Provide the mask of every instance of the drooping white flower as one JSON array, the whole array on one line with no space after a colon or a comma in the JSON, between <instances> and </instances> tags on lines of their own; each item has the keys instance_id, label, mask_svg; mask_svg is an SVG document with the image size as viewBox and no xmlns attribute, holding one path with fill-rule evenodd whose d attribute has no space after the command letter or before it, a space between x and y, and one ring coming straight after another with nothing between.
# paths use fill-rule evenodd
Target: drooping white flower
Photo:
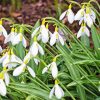
<instances>
[{"instance_id":1,"label":"drooping white flower","mask_svg":"<svg viewBox=\"0 0 100 100\"><path fill-rule=\"evenodd\" d=\"M91 29L91 27L93 24L94 21L95 23L96 16L93 10L88 7L86 8L86 12L84 16L84 21Z\"/></svg>"},{"instance_id":2,"label":"drooping white flower","mask_svg":"<svg viewBox=\"0 0 100 100\"><path fill-rule=\"evenodd\" d=\"M6 29L2 26L2 20L0 20L0 36L3 35L4 35L5 39L7 37L7 33Z\"/></svg>"},{"instance_id":3,"label":"drooping white flower","mask_svg":"<svg viewBox=\"0 0 100 100\"><path fill-rule=\"evenodd\" d=\"M73 23L74 19L74 14L71 8L71 4L70 3L69 8L67 12L68 21L71 25Z\"/></svg>"},{"instance_id":4,"label":"drooping white flower","mask_svg":"<svg viewBox=\"0 0 100 100\"><path fill-rule=\"evenodd\" d=\"M26 70L24 69L27 69L33 78L34 76L35 78L35 73L33 69L31 67L27 66L27 63L30 61L31 57L29 52L24 58L24 59L20 66L17 67L13 72L13 76L18 76Z\"/></svg>"},{"instance_id":5,"label":"drooping white flower","mask_svg":"<svg viewBox=\"0 0 100 100\"><path fill-rule=\"evenodd\" d=\"M23 34L23 28L21 26L20 31L14 38L12 42L12 45L15 45L20 43L21 41L22 43L22 44L26 49L27 43L27 42Z\"/></svg>"},{"instance_id":6,"label":"drooping white flower","mask_svg":"<svg viewBox=\"0 0 100 100\"><path fill-rule=\"evenodd\" d=\"M69 9L65 11L61 14L60 19L61 21L66 15L68 17L68 21L71 25L73 23L74 19L74 14L71 8L71 3L69 6Z\"/></svg>"},{"instance_id":7,"label":"drooping white flower","mask_svg":"<svg viewBox=\"0 0 100 100\"><path fill-rule=\"evenodd\" d=\"M39 54L44 55L44 51L42 47L39 45L37 41L34 41L30 48L30 51L29 51L32 55L33 57L37 56L38 53L41 53Z\"/></svg>"},{"instance_id":8,"label":"drooping white flower","mask_svg":"<svg viewBox=\"0 0 100 100\"><path fill-rule=\"evenodd\" d=\"M41 39L43 43L47 43L49 39L49 35L48 24L47 24L45 28L45 25L41 25L40 32L41 32L40 36L41 34L41 38L39 39Z\"/></svg>"},{"instance_id":9,"label":"drooping white flower","mask_svg":"<svg viewBox=\"0 0 100 100\"><path fill-rule=\"evenodd\" d=\"M37 35L39 34L39 36L38 36L38 40L40 40L41 39L43 43L47 43L49 39L49 30L48 30L48 24L45 26L45 19L42 21L42 25L35 29L32 34L32 38ZM38 32L39 32L39 33ZM38 34L37 34L38 33Z\"/></svg>"},{"instance_id":10,"label":"drooping white flower","mask_svg":"<svg viewBox=\"0 0 100 100\"><path fill-rule=\"evenodd\" d=\"M47 67L46 67L42 70L42 74L43 74L49 70L49 68L52 74L53 78L56 78L58 74L58 69L56 64L57 63L53 61L51 64L47 65Z\"/></svg>"},{"instance_id":11,"label":"drooping white flower","mask_svg":"<svg viewBox=\"0 0 100 100\"><path fill-rule=\"evenodd\" d=\"M5 39L4 43L6 44L7 42L11 42L12 43L13 42L15 37L16 37L17 34L14 28L12 28L10 33Z\"/></svg>"},{"instance_id":12,"label":"drooping white flower","mask_svg":"<svg viewBox=\"0 0 100 100\"><path fill-rule=\"evenodd\" d=\"M6 86L7 85L8 86L10 82L9 73L8 75L6 67L4 67L2 72L0 74L0 94L3 96L5 96L7 91Z\"/></svg>"},{"instance_id":13,"label":"drooping white flower","mask_svg":"<svg viewBox=\"0 0 100 100\"><path fill-rule=\"evenodd\" d=\"M16 67L18 64L22 63L21 59L16 56L13 52L12 50L10 54L10 51L8 51L4 56L0 58L0 63L2 63L3 68L4 66L8 66L8 68Z\"/></svg>"},{"instance_id":14,"label":"drooping white flower","mask_svg":"<svg viewBox=\"0 0 100 100\"><path fill-rule=\"evenodd\" d=\"M64 40L60 34L58 32L58 28L56 26L55 31L51 36L50 43L51 47L52 46L58 41L59 42L63 45L64 45Z\"/></svg>"},{"instance_id":15,"label":"drooping white flower","mask_svg":"<svg viewBox=\"0 0 100 100\"><path fill-rule=\"evenodd\" d=\"M63 12L60 16L59 20L61 20L66 16L67 10Z\"/></svg>"},{"instance_id":16,"label":"drooping white flower","mask_svg":"<svg viewBox=\"0 0 100 100\"><path fill-rule=\"evenodd\" d=\"M81 9L76 13L74 20L82 20L84 16L85 12L84 4Z\"/></svg>"},{"instance_id":17,"label":"drooping white flower","mask_svg":"<svg viewBox=\"0 0 100 100\"><path fill-rule=\"evenodd\" d=\"M86 7L86 9L83 5L82 9L79 10L75 16L75 20L79 20L79 25L84 21L90 28L93 24L94 21L95 23L96 16L94 12L90 7Z\"/></svg>"},{"instance_id":18,"label":"drooping white flower","mask_svg":"<svg viewBox=\"0 0 100 100\"><path fill-rule=\"evenodd\" d=\"M77 34L77 38L79 38L81 36L86 34L89 38L90 34L90 33L87 27L85 26L87 25L82 25Z\"/></svg>"},{"instance_id":19,"label":"drooping white flower","mask_svg":"<svg viewBox=\"0 0 100 100\"><path fill-rule=\"evenodd\" d=\"M61 99L64 95L64 92L62 88L58 85L58 81L56 79L55 81L55 85L54 86L51 90L49 96L50 100L52 97L54 93L57 99Z\"/></svg>"}]
</instances>

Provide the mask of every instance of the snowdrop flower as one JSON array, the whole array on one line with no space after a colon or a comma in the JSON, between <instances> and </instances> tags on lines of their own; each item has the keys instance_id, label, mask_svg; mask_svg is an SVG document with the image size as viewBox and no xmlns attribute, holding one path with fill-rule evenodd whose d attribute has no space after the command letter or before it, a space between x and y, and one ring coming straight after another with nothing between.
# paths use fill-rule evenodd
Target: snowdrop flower
<instances>
[{"instance_id":1,"label":"snowdrop flower","mask_svg":"<svg viewBox=\"0 0 100 100\"><path fill-rule=\"evenodd\" d=\"M23 45L26 49L27 44L26 40L22 33L23 30L21 26L19 34L16 35L12 42L12 46L13 45L19 44L19 42L22 42Z\"/></svg>"},{"instance_id":2,"label":"snowdrop flower","mask_svg":"<svg viewBox=\"0 0 100 100\"><path fill-rule=\"evenodd\" d=\"M88 6L86 9L86 14L84 16L84 21L90 28L93 24L94 21L95 23L96 16L93 10L91 10Z\"/></svg>"},{"instance_id":3,"label":"snowdrop flower","mask_svg":"<svg viewBox=\"0 0 100 100\"><path fill-rule=\"evenodd\" d=\"M13 42L15 37L16 37L17 34L14 28L12 28L10 33L5 39L4 43L6 44L7 42L11 42L12 43Z\"/></svg>"},{"instance_id":4,"label":"snowdrop flower","mask_svg":"<svg viewBox=\"0 0 100 100\"><path fill-rule=\"evenodd\" d=\"M1 46L0 47L0 52L1 54L3 50Z\"/></svg>"},{"instance_id":5,"label":"snowdrop flower","mask_svg":"<svg viewBox=\"0 0 100 100\"><path fill-rule=\"evenodd\" d=\"M4 35L5 39L7 36L7 32L3 26L2 25L2 20L0 20L0 35Z\"/></svg>"},{"instance_id":6,"label":"snowdrop flower","mask_svg":"<svg viewBox=\"0 0 100 100\"><path fill-rule=\"evenodd\" d=\"M60 17L60 21L61 20L66 16L67 13L68 21L71 25L72 24L74 20L74 14L71 8L72 8L70 3L69 8L69 9L62 13Z\"/></svg>"},{"instance_id":7,"label":"snowdrop flower","mask_svg":"<svg viewBox=\"0 0 100 100\"><path fill-rule=\"evenodd\" d=\"M64 92L62 88L58 85L58 80L55 80L55 84L53 88L51 90L49 96L50 100L52 97L54 93L56 97L58 99L60 99L64 96Z\"/></svg>"},{"instance_id":8,"label":"snowdrop flower","mask_svg":"<svg viewBox=\"0 0 100 100\"><path fill-rule=\"evenodd\" d=\"M35 73L33 69L31 67L27 66L27 64L30 60L31 59L30 54L31 53L27 53L27 55L25 56L23 61L20 66L17 67L13 72L13 76L18 76L25 71L26 67L27 69L33 78L34 76L35 78Z\"/></svg>"},{"instance_id":9,"label":"snowdrop flower","mask_svg":"<svg viewBox=\"0 0 100 100\"><path fill-rule=\"evenodd\" d=\"M55 31L51 36L50 43L51 47L52 46L58 41L63 45L64 45L64 40L60 34L58 32L58 28L56 26Z\"/></svg>"},{"instance_id":10,"label":"snowdrop flower","mask_svg":"<svg viewBox=\"0 0 100 100\"><path fill-rule=\"evenodd\" d=\"M0 63L2 63L3 67L6 66L8 66L8 68L16 67L18 64L22 63L21 59L16 56L11 49L11 53L9 50L3 57L0 58Z\"/></svg>"},{"instance_id":11,"label":"snowdrop flower","mask_svg":"<svg viewBox=\"0 0 100 100\"><path fill-rule=\"evenodd\" d=\"M36 37L34 37L34 41L30 48L30 51L29 51L32 55L33 57L37 56L38 53L41 53L39 54L44 55L44 50L43 49L38 43L36 39Z\"/></svg>"},{"instance_id":12,"label":"snowdrop flower","mask_svg":"<svg viewBox=\"0 0 100 100\"><path fill-rule=\"evenodd\" d=\"M58 72L58 70L56 62L53 60L53 62L45 67L42 71L42 75L43 74L46 72L50 69L51 72L54 79L57 78Z\"/></svg>"},{"instance_id":13,"label":"snowdrop flower","mask_svg":"<svg viewBox=\"0 0 100 100\"><path fill-rule=\"evenodd\" d=\"M84 4L81 9L76 13L74 20L79 20L80 21L79 24L81 24L84 19L85 9Z\"/></svg>"},{"instance_id":14,"label":"snowdrop flower","mask_svg":"<svg viewBox=\"0 0 100 100\"><path fill-rule=\"evenodd\" d=\"M6 86L7 85L8 86L10 82L9 73L8 75L6 67L4 67L2 72L0 74L0 94L3 96L5 96L7 91ZM5 83L4 81L5 79Z\"/></svg>"},{"instance_id":15,"label":"snowdrop flower","mask_svg":"<svg viewBox=\"0 0 100 100\"><path fill-rule=\"evenodd\" d=\"M82 25L77 34L77 38L80 38L78 37L82 36L86 34L89 38L90 34L90 33L87 27L85 26L87 25Z\"/></svg>"},{"instance_id":16,"label":"snowdrop flower","mask_svg":"<svg viewBox=\"0 0 100 100\"><path fill-rule=\"evenodd\" d=\"M42 22L42 25L35 29L32 34L32 38L37 35L38 35L37 32L39 31L38 41L39 40L41 39L43 43L47 43L49 39L49 35L48 24L47 24L45 28L45 18Z\"/></svg>"}]
</instances>

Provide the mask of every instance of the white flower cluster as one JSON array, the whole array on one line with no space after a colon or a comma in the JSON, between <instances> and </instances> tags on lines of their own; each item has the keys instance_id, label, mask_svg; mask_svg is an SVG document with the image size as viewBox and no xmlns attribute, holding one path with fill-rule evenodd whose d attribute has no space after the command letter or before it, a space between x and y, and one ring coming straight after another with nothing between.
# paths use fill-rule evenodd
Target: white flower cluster
<instances>
[{"instance_id":1,"label":"white flower cluster","mask_svg":"<svg viewBox=\"0 0 100 100\"><path fill-rule=\"evenodd\" d=\"M71 8L72 8L71 4L70 3L69 7L70 8L61 14L60 19L61 21L67 14L68 21L71 25L75 19L75 21L78 20L79 21L79 25L81 25L81 27L78 32L77 34L77 38L79 38L81 36L86 34L89 38L90 34L88 27L89 27L90 29L93 24L94 22L95 24L96 17L95 13L92 9L92 8L87 5L88 6L83 5L81 9L75 14L77 15L74 15L74 14Z\"/></svg>"},{"instance_id":2,"label":"white flower cluster","mask_svg":"<svg viewBox=\"0 0 100 100\"><path fill-rule=\"evenodd\" d=\"M33 40L31 46L29 48L28 52L23 59L23 60L19 58L19 57L14 54L14 49L12 48L4 49L4 51L0 45L0 53L3 54L1 58L0 57L0 62L2 65L3 69L0 73L0 94L3 96L5 96L7 92L6 87L7 84L7 87L10 81L10 80L8 72L10 69L14 69L13 74L13 76L18 76L26 70L28 70L28 71L32 77L35 77L36 75L33 69L29 66L28 67L29 60L33 58L36 65L38 65L40 61L38 57L39 54L44 55L44 51L42 47L39 43L40 39L43 43L47 43L49 40L50 37L50 45L53 46L56 42L60 42L62 46L63 44L64 46L64 41L63 37L59 34L57 26L56 25L55 30L53 34L49 31L47 23L45 27L45 18L42 22L42 24L33 31L31 36L31 40ZM12 27L10 34L7 34L7 32L3 26L2 25L2 20L0 20L0 33L2 36L3 34L5 38L4 43L11 43L12 47L19 44L19 43L23 43L22 44L25 49L27 46L27 41L23 33L23 27L20 27L19 32L18 32L17 28ZM52 75L55 80L57 77L58 71L57 66L55 61L54 61L45 68L44 68L42 73L48 72L46 71L49 69L51 69ZM55 86L54 87L50 93L50 98L52 97L54 90L55 92L55 96L56 94L57 98L61 98L64 94L62 89L59 86L57 82L55 82ZM6 51L6 53L2 53L4 52L5 49ZM58 90L59 94L57 92Z\"/></svg>"}]
</instances>

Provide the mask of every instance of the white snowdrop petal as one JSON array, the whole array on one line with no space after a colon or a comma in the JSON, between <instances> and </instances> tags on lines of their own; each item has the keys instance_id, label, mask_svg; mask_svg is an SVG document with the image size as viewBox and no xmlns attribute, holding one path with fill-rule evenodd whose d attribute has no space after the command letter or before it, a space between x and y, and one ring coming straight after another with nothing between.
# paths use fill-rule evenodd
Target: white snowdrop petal
<instances>
[{"instance_id":1,"label":"white snowdrop petal","mask_svg":"<svg viewBox=\"0 0 100 100\"><path fill-rule=\"evenodd\" d=\"M10 55L7 55L5 59L3 61L3 66L7 66L7 65L10 61Z\"/></svg>"},{"instance_id":2,"label":"white snowdrop petal","mask_svg":"<svg viewBox=\"0 0 100 100\"><path fill-rule=\"evenodd\" d=\"M62 91L59 85L57 83L55 86L55 96L59 99L60 99L64 96L63 95Z\"/></svg>"},{"instance_id":3,"label":"white snowdrop petal","mask_svg":"<svg viewBox=\"0 0 100 100\"><path fill-rule=\"evenodd\" d=\"M35 73L33 69L31 67L27 66L27 68L32 77L35 77Z\"/></svg>"},{"instance_id":4,"label":"white snowdrop petal","mask_svg":"<svg viewBox=\"0 0 100 100\"><path fill-rule=\"evenodd\" d=\"M23 35L22 43L25 48L26 48L27 44L26 40Z\"/></svg>"},{"instance_id":5,"label":"white snowdrop petal","mask_svg":"<svg viewBox=\"0 0 100 100\"><path fill-rule=\"evenodd\" d=\"M9 74L6 72L4 75L6 85L8 86L10 82Z\"/></svg>"},{"instance_id":6,"label":"white snowdrop petal","mask_svg":"<svg viewBox=\"0 0 100 100\"><path fill-rule=\"evenodd\" d=\"M93 20L93 22L95 22L96 16L95 12L91 9L91 14L90 14Z\"/></svg>"},{"instance_id":7,"label":"white snowdrop petal","mask_svg":"<svg viewBox=\"0 0 100 100\"><path fill-rule=\"evenodd\" d=\"M7 32L3 26L1 25L0 24L0 28L2 32L2 33L6 39L7 36Z\"/></svg>"},{"instance_id":8,"label":"white snowdrop petal","mask_svg":"<svg viewBox=\"0 0 100 100\"><path fill-rule=\"evenodd\" d=\"M29 51L24 58L23 62L24 60L24 62L27 61L27 63L30 61L31 57L31 55Z\"/></svg>"},{"instance_id":9,"label":"white snowdrop petal","mask_svg":"<svg viewBox=\"0 0 100 100\"><path fill-rule=\"evenodd\" d=\"M46 67L42 70L42 74L46 73L48 71L48 67Z\"/></svg>"},{"instance_id":10,"label":"white snowdrop petal","mask_svg":"<svg viewBox=\"0 0 100 100\"><path fill-rule=\"evenodd\" d=\"M40 28L41 27L37 27L33 32L31 36L33 38L39 30Z\"/></svg>"},{"instance_id":11,"label":"white snowdrop petal","mask_svg":"<svg viewBox=\"0 0 100 100\"><path fill-rule=\"evenodd\" d=\"M64 40L59 34L59 40L62 45L64 45Z\"/></svg>"},{"instance_id":12,"label":"white snowdrop petal","mask_svg":"<svg viewBox=\"0 0 100 100\"><path fill-rule=\"evenodd\" d=\"M84 9L80 9L76 14L74 20L80 20L81 18L84 14Z\"/></svg>"},{"instance_id":13,"label":"white snowdrop petal","mask_svg":"<svg viewBox=\"0 0 100 100\"><path fill-rule=\"evenodd\" d=\"M90 34L89 29L85 26L85 33L89 38Z\"/></svg>"},{"instance_id":14,"label":"white snowdrop petal","mask_svg":"<svg viewBox=\"0 0 100 100\"><path fill-rule=\"evenodd\" d=\"M81 24L84 19L84 17L81 17L79 21L79 25L81 25Z\"/></svg>"},{"instance_id":15,"label":"white snowdrop petal","mask_svg":"<svg viewBox=\"0 0 100 100\"><path fill-rule=\"evenodd\" d=\"M54 34L56 33L52 34L50 41L50 45L53 46L56 42L56 34Z\"/></svg>"},{"instance_id":16,"label":"white snowdrop petal","mask_svg":"<svg viewBox=\"0 0 100 100\"><path fill-rule=\"evenodd\" d=\"M44 55L44 51L42 47L38 44L38 49L41 55Z\"/></svg>"},{"instance_id":17,"label":"white snowdrop petal","mask_svg":"<svg viewBox=\"0 0 100 100\"><path fill-rule=\"evenodd\" d=\"M11 35L13 34L9 34L9 36L8 34L4 41L4 43L5 45L8 41L9 43L11 39Z\"/></svg>"},{"instance_id":18,"label":"white snowdrop petal","mask_svg":"<svg viewBox=\"0 0 100 100\"><path fill-rule=\"evenodd\" d=\"M24 64L23 64L22 65L16 68L13 72L13 76L18 76L25 70L23 69L27 66Z\"/></svg>"},{"instance_id":19,"label":"white snowdrop petal","mask_svg":"<svg viewBox=\"0 0 100 100\"><path fill-rule=\"evenodd\" d=\"M58 74L58 70L57 66L55 62L52 62L51 67L50 67L53 78L56 78Z\"/></svg>"},{"instance_id":20,"label":"white snowdrop petal","mask_svg":"<svg viewBox=\"0 0 100 100\"><path fill-rule=\"evenodd\" d=\"M17 62L21 64L22 62L22 60L18 57L15 55L14 54L15 62Z\"/></svg>"},{"instance_id":21,"label":"white snowdrop petal","mask_svg":"<svg viewBox=\"0 0 100 100\"><path fill-rule=\"evenodd\" d=\"M60 16L59 20L62 20L65 16L67 12L67 10L63 12Z\"/></svg>"},{"instance_id":22,"label":"white snowdrop petal","mask_svg":"<svg viewBox=\"0 0 100 100\"><path fill-rule=\"evenodd\" d=\"M15 45L19 43L20 41L20 34L17 34L13 40L12 43L12 45Z\"/></svg>"},{"instance_id":23,"label":"white snowdrop petal","mask_svg":"<svg viewBox=\"0 0 100 100\"><path fill-rule=\"evenodd\" d=\"M82 34L82 27L81 27L78 32L77 34L77 38L79 38Z\"/></svg>"},{"instance_id":24,"label":"white snowdrop petal","mask_svg":"<svg viewBox=\"0 0 100 100\"><path fill-rule=\"evenodd\" d=\"M41 29L42 41L43 43L47 43L49 39L48 28L47 30L45 26L40 27L43 29Z\"/></svg>"},{"instance_id":25,"label":"white snowdrop petal","mask_svg":"<svg viewBox=\"0 0 100 100\"><path fill-rule=\"evenodd\" d=\"M34 61L36 65L38 65L40 61L41 60L37 60L39 59L34 58Z\"/></svg>"},{"instance_id":26,"label":"white snowdrop petal","mask_svg":"<svg viewBox=\"0 0 100 100\"><path fill-rule=\"evenodd\" d=\"M42 74L43 74L48 71L48 70L51 65L50 63L49 65L48 65L42 70Z\"/></svg>"},{"instance_id":27,"label":"white snowdrop petal","mask_svg":"<svg viewBox=\"0 0 100 100\"><path fill-rule=\"evenodd\" d=\"M69 8L67 13L68 19L68 21L71 25L73 23L74 19L74 14L72 10L70 9Z\"/></svg>"},{"instance_id":28,"label":"white snowdrop petal","mask_svg":"<svg viewBox=\"0 0 100 100\"><path fill-rule=\"evenodd\" d=\"M41 40L42 36L40 33L37 38L38 41Z\"/></svg>"},{"instance_id":29,"label":"white snowdrop petal","mask_svg":"<svg viewBox=\"0 0 100 100\"><path fill-rule=\"evenodd\" d=\"M35 57L38 53L38 46L37 42L35 42L31 45L30 49L30 53L33 54L31 55Z\"/></svg>"},{"instance_id":30,"label":"white snowdrop petal","mask_svg":"<svg viewBox=\"0 0 100 100\"><path fill-rule=\"evenodd\" d=\"M7 56L7 52L3 57L0 58L0 63L2 63Z\"/></svg>"},{"instance_id":31,"label":"white snowdrop petal","mask_svg":"<svg viewBox=\"0 0 100 100\"><path fill-rule=\"evenodd\" d=\"M7 95L6 94L6 90L7 92L6 87L6 86L3 80L1 78L0 81L0 94L3 96Z\"/></svg>"},{"instance_id":32,"label":"white snowdrop petal","mask_svg":"<svg viewBox=\"0 0 100 100\"><path fill-rule=\"evenodd\" d=\"M50 92L49 97L51 99L54 93L55 89L54 87L53 87Z\"/></svg>"},{"instance_id":33,"label":"white snowdrop petal","mask_svg":"<svg viewBox=\"0 0 100 100\"><path fill-rule=\"evenodd\" d=\"M0 47L0 52L1 54L3 50L1 46Z\"/></svg>"},{"instance_id":34,"label":"white snowdrop petal","mask_svg":"<svg viewBox=\"0 0 100 100\"><path fill-rule=\"evenodd\" d=\"M84 19L84 20L87 24L90 28L93 24L93 22L89 14L85 14Z\"/></svg>"}]
</instances>

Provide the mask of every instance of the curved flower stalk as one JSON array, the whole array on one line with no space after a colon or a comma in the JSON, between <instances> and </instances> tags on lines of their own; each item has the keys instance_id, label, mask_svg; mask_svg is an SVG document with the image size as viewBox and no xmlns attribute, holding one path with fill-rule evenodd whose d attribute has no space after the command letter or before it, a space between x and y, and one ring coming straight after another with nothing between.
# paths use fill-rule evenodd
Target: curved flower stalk
<instances>
[{"instance_id":1,"label":"curved flower stalk","mask_svg":"<svg viewBox=\"0 0 100 100\"><path fill-rule=\"evenodd\" d=\"M50 44L52 47L56 42L60 42L63 46L64 44L64 40L60 34L58 33L58 29L56 25L55 32L51 35Z\"/></svg>"},{"instance_id":2,"label":"curved flower stalk","mask_svg":"<svg viewBox=\"0 0 100 100\"><path fill-rule=\"evenodd\" d=\"M52 63L51 63L45 67L42 71L42 74L46 73L50 68L50 70L52 75L54 79L56 79L58 74L58 70L56 62L56 58L54 58Z\"/></svg>"},{"instance_id":3,"label":"curved flower stalk","mask_svg":"<svg viewBox=\"0 0 100 100\"><path fill-rule=\"evenodd\" d=\"M41 39L43 43L47 43L49 39L49 35L48 24L45 26L45 19L43 19L42 24L42 25L35 29L32 34L32 38L35 38L33 37L39 34L38 39L40 40ZM38 34L36 33L39 32Z\"/></svg>"},{"instance_id":4,"label":"curved flower stalk","mask_svg":"<svg viewBox=\"0 0 100 100\"><path fill-rule=\"evenodd\" d=\"M58 80L55 80L55 84L53 88L51 90L49 96L50 100L52 97L54 93L56 97L58 99L60 99L64 96L64 92L62 88L58 85Z\"/></svg>"},{"instance_id":5,"label":"curved flower stalk","mask_svg":"<svg viewBox=\"0 0 100 100\"><path fill-rule=\"evenodd\" d=\"M27 43L25 37L23 35L23 30L21 26L20 31L15 37L12 42L12 45L15 45L20 43L21 41L22 43L22 44L26 49Z\"/></svg>"},{"instance_id":6,"label":"curved flower stalk","mask_svg":"<svg viewBox=\"0 0 100 100\"><path fill-rule=\"evenodd\" d=\"M22 61L21 65L16 68L15 69L13 72L13 76L18 76L25 71L26 67L27 69L33 78L34 76L35 78L35 73L33 69L26 64L30 61L31 58L30 53L26 53L28 54L24 57L23 63Z\"/></svg>"},{"instance_id":7,"label":"curved flower stalk","mask_svg":"<svg viewBox=\"0 0 100 100\"><path fill-rule=\"evenodd\" d=\"M71 4L70 3L68 10L65 11L61 14L60 19L61 20L66 16L68 17L68 21L71 25L73 23L74 19L74 14L71 8L72 8Z\"/></svg>"},{"instance_id":8,"label":"curved flower stalk","mask_svg":"<svg viewBox=\"0 0 100 100\"><path fill-rule=\"evenodd\" d=\"M6 29L2 26L2 20L0 20L0 35L4 35L5 39L7 37L7 33Z\"/></svg>"},{"instance_id":9,"label":"curved flower stalk","mask_svg":"<svg viewBox=\"0 0 100 100\"><path fill-rule=\"evenodd\" d=\"M39 52L41 55L44 55L44 51L42 47L41 47L37 41L37 39L38 38L34 37L34 41L30 48L29 52L31 53L33 57L36 57Z\"/></svg>"},{"instance_id":10,"label":"curved flower stalk","mask_svg":"<svg viewBox=\"0 0 100 100\"><path fill-rule=\"evenodd\" d=\"M5 96L7 91L6 86L7 85L8 86L10 82L9 73L8 75L6 67L4 67L2 72L0 72L0 94L3 96Z\"/></svg>"},{"instance_id":11,"label":"curved flower stalk","mask_svg":"<svg viewBox=\"0 0 100 100\"><path fill-rule=\"evenodd\" d=\"M5 55L2 55L4 56L0 58L0 63L2 63L3 68L4 66L8 66L8 68L16 67L18 64L22 63L21 59L16 56L13 52L13 50L10 51L12 52L8 51Z\"/></svg>"},{"instance_id":12,"label":"curved flower stalk","mask_svg":"<svg viewBox=\"0 0 100 100\"><path fill-rule=\"evenodd\" d=\"M87 25L82 25L77 34L77 38L80 38L78 37L82 36L86 34L89 38L90 34L90 33L87 27L85 26Z\"/></svg>"},{"instance_id":13,"label":"curved flower stalk","mask_svg":"<svg viewBox=\"0 0 100 100\"><path fill-rule=\"evenodd\" d=\"M16 29L12 28L10 34L6 36L8 37L6 37L4 42L5 44L9 42L13 43L14 39L15 38L17 34Z\"/></svg>"}]
</instances>

